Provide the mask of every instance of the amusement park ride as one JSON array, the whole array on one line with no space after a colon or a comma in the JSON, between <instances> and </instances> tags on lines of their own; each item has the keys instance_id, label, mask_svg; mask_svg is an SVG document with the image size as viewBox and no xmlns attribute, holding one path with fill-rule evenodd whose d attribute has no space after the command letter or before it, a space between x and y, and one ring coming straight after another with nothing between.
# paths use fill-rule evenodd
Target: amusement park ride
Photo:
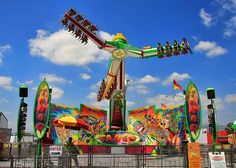
<instances>
[{"instance_id":1,"label":"amusement park ride","mask_svg":"<svg viewBox=\"0 0 236 168\"><path fill-rule=\"evenodd\" d=\"M75 10L71 8L71 9L67 11L61 21L61 22L67 29L70 32L83 43L87 44L89 38L98 48L107 51L111 53L110 64L108 72L106 77L102 80L100 88L97 95L97 101L101 101L104 99L110 100L110 130L120 130L125 131L126 129L125 117L126 105L126 97L125 70L125 59L128 57L132 57L144 59L154 57L163 58L167 58L173 56L171 55L177 56L181 54L185 54L192 53L189 44L185 37L180 45L175 39L172 46L167 40L165 46L162 46L160 42L158 42L157 47L153 48L149 47L145 47L142 49L137 48L129 44L128 43L126 37L121 33L117 33L112 39L112 41L106 41L100 38L96 33L97 27Z\"/></svg>"},{"instance_id":2,"label":"amusement park ride","mask_svg":"<svg viewBox=\"0 0 236 168\"><path fill-rule=\"evenodd\" d=\"M110 146L115 145L155 145L180 144L185 138L186 129L193 142L199 137L201 126L201 107L199 94L195 85L190 81L185 93L185 104L171 107L157 109L155 105L142 107L128 112L128 119L125 118L126 114L126 92L127 86L125 76L125 58L132 57L143 59L155 57L162 59L183 54L193 53L185 37L180 44L175 39L172 46L168 41L163 47L159 41L155 48L148 47L138 48L128 44L126 37L121 33L117 33L112 39L112 41L107 41L100 38L96 33L98 28L74 9L69 9L64 15L61 22L67 29L70 32L84 44L87 44L89 38L100 49L107 51L111 53L110 64L108 72L106 76L102 81L97 96L97 101L101 101L105 99L109 100L109 111L110 115L109 122L109 126L107 129L107 115L106 111L98 108L82 104L80 105L80 109L75 107L56 104L51 104L51 92L45 79L37 89L33 114L33 123L38 142L39 150L46 137L55 144L64 144L71 134L76 145L106 145ZM68 130L76 130L77 134L72 135ZM41 153L40 149L37 153Z\"/></svg>"}]
</instances>

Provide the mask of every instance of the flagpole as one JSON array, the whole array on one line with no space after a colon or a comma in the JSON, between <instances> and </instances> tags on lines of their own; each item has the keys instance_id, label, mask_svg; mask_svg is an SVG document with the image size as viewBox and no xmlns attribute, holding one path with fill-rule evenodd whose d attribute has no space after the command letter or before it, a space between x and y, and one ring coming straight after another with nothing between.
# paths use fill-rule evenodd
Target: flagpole
<instances>
[{"instance_id":1,"label":"flagpole","mask_svg":"<svg viewBox=\"0 0 236 168\"><path fill-rule=\"evenodd\" d=\"M174 78L173 81L173 90L177 90L175 89L180 90L184 93L182 94L185 95L184 90L178 82L177 84L177 82ZM176 96L176 95L177 94L173 95ZM181 96L181 95L180 94L180 96ZM185 100L185 97L184 98Z\"/></svg>"},{"instance_id":2,"label":"flagpole","mask_svg":"<svg viewBox=\"0 0 236 168\"><path fill-rule=\"evenodd\" d=\"M172 90L173 88L173 94L174 106L175 104L175 91L174 86L173 84ZM173 82L174 84L174 79L173 78Z\"/></svg>"},{"instance_id":3,"label":"flagpole","mask_svg":"<svg viewBox=\"0 0 236 168\"><path fill-rule=\"evenodd\" d=\"M173 97L174 104L174 106L176 102L175 101L175 96L176 96L174 88L173 89L173 94L172 99Z\"/></svg>"}]
</instances>

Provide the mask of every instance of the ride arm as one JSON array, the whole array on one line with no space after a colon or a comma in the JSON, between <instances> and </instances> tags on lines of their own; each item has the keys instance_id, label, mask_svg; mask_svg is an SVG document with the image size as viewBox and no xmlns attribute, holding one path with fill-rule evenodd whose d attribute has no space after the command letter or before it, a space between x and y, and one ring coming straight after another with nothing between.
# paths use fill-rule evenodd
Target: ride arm
<instances>
[{"instance_id":1,"label":"ride arm","mask_svg":"<svg viewBox=\"0 0 236 168\"><path fill-rule=\"evenodd\" d=\"M96 26L89 21L89 20L85 18L79 13L74 9L70 9L65 13L63 18L61 19L61 23L66 26L67 30L72 33L75 37L79 39L82 43L87 44L89 38L95 45L97 45L99 49L102 49L111 52L115 50L116 48L108 43L97 35L96 32L98 30Z\"/></svg>"},{"instance_id":2,"label":"ride arm","mask_svg":"<svg viewBox=\"0 0 236 168\"><path fill-rule=\"evenodd\" d=\"M148 58L157 57L159 58L170 57L173 55L177 56L181 54L186 54L191 53L192 55L192 52L190 48L189 44L186 40L185 42L182 41L181 45L179 45L177 41L174 42L177 42L172 45L169 44L169 43L164 46L163 46L159 43L158 42L158 46L154 48L149 47L151 46L143 47L142 49L136 48L132 46L128 46L126 51L128 56L139 58Z\"/></svg>"},{"instance_id":3,"label":"ride arm","mask_svg":"<svg viewBox=\"0 0 236 168\"><path fill-rule=\"evenodd\" d=\"M108 101L111 97L116 88L117 84L116 78L119 70L120 68L120 64L121 64L123 60L121 59L119 59L111 58L110 63L109 69L107 74L106 78L102 80L101 84L97 97L97 101L100 101L104 99L108 99Z\"/></svg>"}]
</instances>

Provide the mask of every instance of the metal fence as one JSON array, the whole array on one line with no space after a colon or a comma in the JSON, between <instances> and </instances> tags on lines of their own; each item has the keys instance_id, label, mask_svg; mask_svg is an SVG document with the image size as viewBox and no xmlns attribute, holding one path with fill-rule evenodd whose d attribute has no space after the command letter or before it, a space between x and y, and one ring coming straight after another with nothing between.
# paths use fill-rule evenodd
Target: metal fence
<instances>
[{"instance_id":1,"label":"metal fence","mask_svg":"<svg viewBox=\"0 0 236 168\"><path fill-rule=\"evenodd\" d=\"M174 167L187 167L184 162L183 157L173 156L161 156L154 157L143 155L125 155L114 154L110 155L92 155L92 159L90 161L88 156L84 155L77 156L76 157L78 161L78 165L76 166L76 162L73 158L76 156L68 155L65 155L57 157L48 156L40 157L26 157L12 158L11 163L11 167L25 168L36 167L44 168L53 167L68 167L105 167L109 168L112 167L130 168L133 167L137 168L146 167L169 167L167 168Z\"/></svg>"},{"instance_id":2,"label":"metal fence","mask_svg":"<svg viewBox=\"0 0 236 168\"><path fill-rule=\"evenodd\" d=\"M59 156L55 156L49 155L49 146L43 146L43 152L41 157L37 157L36 153L37 145L20 146L22 147L20 156L16 155L10 158L10 166L15 168L22 167L26 168L33 167L43 168L52 167L60 167L64 168L77 167L114 167L127 168L132 167L139 168L156 167L154 168L163 167L170 168L175 167L188 168L188 161L187 157L188 155L186 146L172 146L158 147L154 148L156 152L152 155L148 150L147 146L115 147L93 146L82 146L84 153L80 155L74 155L66 152ZM235 168L236 162L235 146L231 145L217 145L217 151L224 152L227 166L227 168ZM203 168L209 168L209 159L208 152L212 151L212 146L208 145L200 145L201 153L201 163ZM32 149L27 149L30 147Z\"/></svg>"}]
</instances>

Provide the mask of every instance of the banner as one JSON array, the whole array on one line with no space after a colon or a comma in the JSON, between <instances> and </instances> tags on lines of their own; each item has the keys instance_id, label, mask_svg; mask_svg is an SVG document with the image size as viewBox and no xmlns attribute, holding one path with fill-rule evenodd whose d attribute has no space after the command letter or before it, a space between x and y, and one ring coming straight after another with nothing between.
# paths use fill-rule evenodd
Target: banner
<instances>
[{"instance_id":1,"label":"banner","mask_svg":"<svg viewBox=\"0 0 236 168\"><path fill-rule=\"evenodd\" d=\"M201 168L201 161L200 148L200 144L198 143L188 143L188 158L189 168Z\"/></svg>"}]
</instances>

